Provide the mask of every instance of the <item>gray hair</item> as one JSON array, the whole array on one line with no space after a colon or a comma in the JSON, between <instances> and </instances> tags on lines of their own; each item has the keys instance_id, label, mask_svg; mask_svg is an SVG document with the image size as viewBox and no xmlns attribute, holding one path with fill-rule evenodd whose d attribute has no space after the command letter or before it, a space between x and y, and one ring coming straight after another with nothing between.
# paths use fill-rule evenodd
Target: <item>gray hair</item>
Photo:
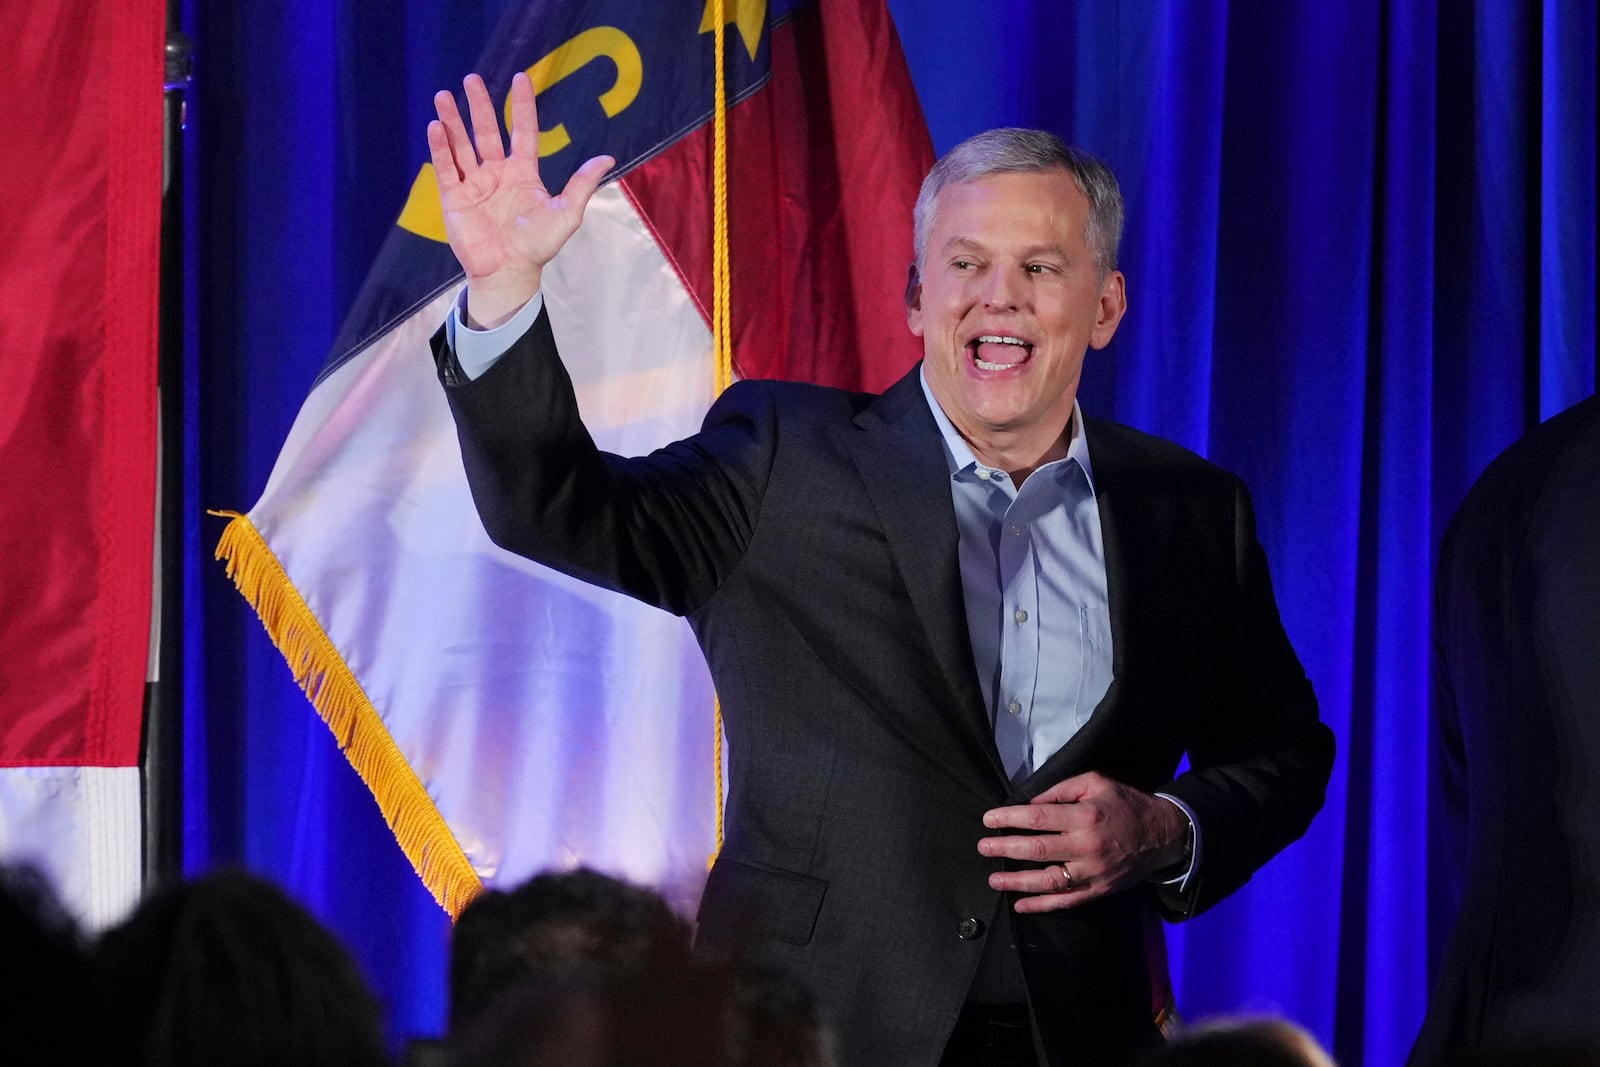
<instances>
[{"instance_id":1,"label":"gray hair","mask_svg":"<svg viewBox=\"0 0 1600 1067\"><path fill-rule=\"evenodd\" d=\"M922 270L938 194L948 185L973 182L995 174L1037 172L1064 168L1090 204L1085 239L1095 256L1097 275L1101 280L1116 267L1124 216L1124 206L1118 182L1108 167L1095 157L1045 131L1020 128L1002 128L985 131L963 141L940 158L923 181L913 212L916 270Z\"/></svg>"}]
</instances>

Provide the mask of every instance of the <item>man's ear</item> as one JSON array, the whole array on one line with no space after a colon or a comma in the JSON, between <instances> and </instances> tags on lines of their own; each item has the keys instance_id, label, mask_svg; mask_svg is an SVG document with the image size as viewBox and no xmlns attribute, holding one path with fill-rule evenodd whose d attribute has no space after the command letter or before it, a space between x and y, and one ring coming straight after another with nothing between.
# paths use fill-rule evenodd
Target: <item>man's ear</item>
<instances>
[{"instance_id":1,"label":"man's ear","mask_svg":"<svg viewBox=\"0 0 1600 1067\"><path fill-rule=\"evenodd\" d=\"M914 263L908 267L907 280L904 299L906 307L908 325L914 335L921 336L921 286L920 275L917 267Z\"/></svg>"},{"instance_id":2,"label":"man's ear","mask_svg":"<svg viewBox=\"0 0 1600 1067\"><path fill-rule=\"evenodd\" d=\"M1103 283L1097 308L1097 318L1090 337L1089 346L1096 350L1104 348L1110 341L1127 310L1125 279L1120 271L1111 271Z\"/></svg>"}]
</instances>

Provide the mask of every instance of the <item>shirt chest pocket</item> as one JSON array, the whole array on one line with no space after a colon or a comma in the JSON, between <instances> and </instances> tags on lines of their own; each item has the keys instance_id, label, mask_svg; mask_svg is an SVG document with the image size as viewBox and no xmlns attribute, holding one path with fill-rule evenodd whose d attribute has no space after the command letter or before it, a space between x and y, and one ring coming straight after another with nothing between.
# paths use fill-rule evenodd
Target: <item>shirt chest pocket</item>
<instances>
[{"instance_id":1,"label":"shirt chest pocket","mask_svg":"<svg viewBox=\"0 0 1600 1067\"><path fill-rule=\"evenodd\" d=\"M1079 679L1076 706L1081 721L1086 721L1108 689L1112 680L1113 651L1109 610L1101 605L1079 605Z\"/></svg>"}]
</instances>

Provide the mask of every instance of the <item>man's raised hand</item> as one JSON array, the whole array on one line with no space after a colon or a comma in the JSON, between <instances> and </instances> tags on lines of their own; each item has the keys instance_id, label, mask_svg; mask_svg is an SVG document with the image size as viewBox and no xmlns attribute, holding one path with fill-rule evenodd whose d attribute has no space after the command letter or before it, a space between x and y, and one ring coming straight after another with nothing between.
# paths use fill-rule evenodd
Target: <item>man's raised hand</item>
<instances>
[{"instance_id":1,"label":"man's raised hand","mask_svg":"<svg viewBox=\"0 0 1600 1067\"><path fill-rule=\"evenodd\" d=\"M494 108L483 80L474 73L463 82L473 131L470 139L452 94L441 91L434 98L438 119L428 125L428 141L439 187L445 230L451 247L465 271L468 285L467 314L472 326L491 327L509 318L540 290L542 270L578 228L587 203L615 161L609 155L590 158L575 172L559 195L551 195L539 177L535 94L527 73L517 73L511 87L511 153L506 154Z\"/></svg>"}]
</instances>

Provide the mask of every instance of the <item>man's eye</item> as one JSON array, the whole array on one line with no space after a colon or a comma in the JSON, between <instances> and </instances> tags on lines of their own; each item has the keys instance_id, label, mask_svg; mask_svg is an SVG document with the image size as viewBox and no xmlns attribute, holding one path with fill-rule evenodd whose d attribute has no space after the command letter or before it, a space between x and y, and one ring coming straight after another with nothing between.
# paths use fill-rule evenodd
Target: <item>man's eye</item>
<instances>
[{"instance_id":1,"label":"man's eye","mask_svg":"<svg viewBox=\"0 0 1600 1067\"><path fill-rule=\"evenodd\" d=\"M965 260L957 260L952 263L953 270L962 271L973 269L974 265L971 261Z\"/></svg>"},{"instance_id":2,"label":"man's eye","mask_svg":"<svg viewBox=\"0 0 1600 1067\"><path fill-rule=\"evenodd\" d=\"M1026 270L1031 274L1036 275L1045 274L1051 270L1050 266L1046 264L1035 263L1027 265Z\"/></svg>"}]
</instances>

